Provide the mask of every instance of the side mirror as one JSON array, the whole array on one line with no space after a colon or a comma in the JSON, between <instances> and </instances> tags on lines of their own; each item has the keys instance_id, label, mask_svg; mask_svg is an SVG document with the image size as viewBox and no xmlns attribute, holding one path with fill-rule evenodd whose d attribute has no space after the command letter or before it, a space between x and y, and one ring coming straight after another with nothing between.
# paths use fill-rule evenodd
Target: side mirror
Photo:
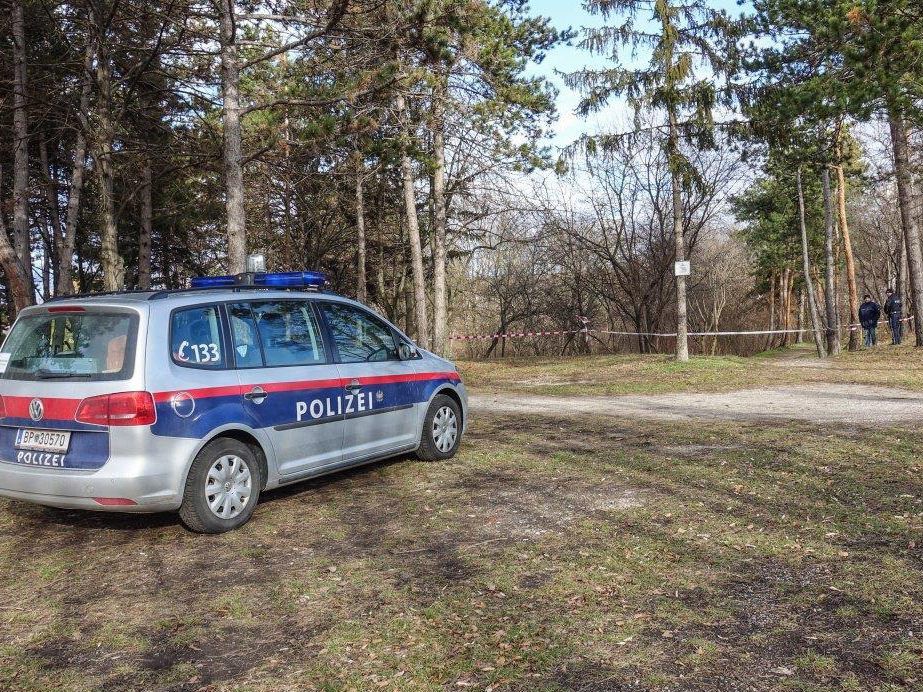
<instances>
[{"instance_id":1,"label":"side mirror","mask_svg":"<svg viewBox=\"0 0 923 692\"><path fill-rule=\"evenodd\" d=\"M402 341L399 346L398 350L399 358L402 360L409 360L417 357L417 349L411 344Z\"/></svg>"}]
</instances>

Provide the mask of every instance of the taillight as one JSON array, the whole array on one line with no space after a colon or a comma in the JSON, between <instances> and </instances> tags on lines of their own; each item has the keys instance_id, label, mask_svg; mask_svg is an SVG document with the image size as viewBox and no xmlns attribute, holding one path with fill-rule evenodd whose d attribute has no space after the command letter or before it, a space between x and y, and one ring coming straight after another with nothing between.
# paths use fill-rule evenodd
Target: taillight
<instances>
[{"instance_id":1,"label":"taillight","mask_svg":"<svg viewBox=\"0 0 923 692\"><path fill-rule=\"evenodd\" d=\"M5 418L7 414L6 413L5 403L2 396L0 396L0 418Z\"/></svg>"},{"instance_id":2,"label":"taillight","mask_svg":"<svg viewBox=\"0 0 923 692\"><path fill-rule=\"evenodd\" d=\"M152 395L148 392L125 392L91 397L83 400L78 407L75 416L75 421L89 424L115 426L131 426L152 425L156 420L156 410Z\"/></svg>"}]
</instances>

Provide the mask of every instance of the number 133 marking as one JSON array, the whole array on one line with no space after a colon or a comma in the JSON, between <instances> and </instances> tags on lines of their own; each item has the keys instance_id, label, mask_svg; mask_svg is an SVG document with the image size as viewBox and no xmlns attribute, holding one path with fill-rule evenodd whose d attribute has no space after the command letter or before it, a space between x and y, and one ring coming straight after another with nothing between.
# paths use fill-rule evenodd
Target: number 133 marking
<instances>
[{"instance_id":1,"label":"number 133 marking","mask_svg":"<svg viewBox=\"0 0 923 692\"><path fill-rule=\"evenodd\" d=\"M183 341L180 345L176 355L178 359L184 361L189 361L191 357L185 352L188 347L192 352L192 360L197 363L202 363L217 362L221 360L219 349L217 344L213 343L204 344L191 344L187 341Z\"/></svg>"}]
</instances>

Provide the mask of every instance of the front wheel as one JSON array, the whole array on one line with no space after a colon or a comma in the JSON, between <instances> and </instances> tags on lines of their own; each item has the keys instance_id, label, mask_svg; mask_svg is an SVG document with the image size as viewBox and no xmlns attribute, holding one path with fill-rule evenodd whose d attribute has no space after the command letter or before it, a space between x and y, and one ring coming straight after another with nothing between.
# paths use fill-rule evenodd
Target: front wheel
<instances>
[{"instance_id":1,"label":"front wheel","mask_svg":"<svg viewBox=\"0 0 923 692\"><path fill-rule=\"evenodd\" d=\"M246 523L252 515L259 497L261 485L260 465L252 449L240 441L228 438L219 438L206 445L197 456L188 474L182 504L179 511L181 520L190 530L201 533L221 533L235 529Z\"/></svg>"},{"instance_id":2,"label":"front wheel","mask_svg":"<svg viewBox=\"0 0 923 692\"><path fill-rule=\"evenodd\" d=\"M461 439L461 412L459 404L452 398L446 395L440 394L435 397L428 408L424 422L420 445L417 451L417 457L423 460L442 460L450 458L456 453Z\"/></svg>"}]
</instances>

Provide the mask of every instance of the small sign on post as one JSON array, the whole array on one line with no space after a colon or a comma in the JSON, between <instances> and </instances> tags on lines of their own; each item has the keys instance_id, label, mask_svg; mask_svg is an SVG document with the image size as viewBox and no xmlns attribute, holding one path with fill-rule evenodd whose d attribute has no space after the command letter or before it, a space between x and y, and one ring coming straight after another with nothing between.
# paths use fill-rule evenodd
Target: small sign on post
<instances>
[{"instance_id":1,"label":"small sign on post","mask_svg":"<svg viewBox=\"0 0 923 692\"><path fill-rule=\"evenodd\" d=\"M582 325L581 333L583 337L584 346L588 353L590 351L588 331L589 318L584 316L579 316L578 314L578 319L581 321Z\"/></svg>"},{"instance_id":2,"label":"small sign on post","mask_svg":"<svg viewBox=\"0 0 923 692\"><path fill-rule=\"evenodd\" d=\"M691 266L690 261L686 260L687 261L675 261L675 276L689 276L691 273Z\"/></svg>"}]
</instances>

